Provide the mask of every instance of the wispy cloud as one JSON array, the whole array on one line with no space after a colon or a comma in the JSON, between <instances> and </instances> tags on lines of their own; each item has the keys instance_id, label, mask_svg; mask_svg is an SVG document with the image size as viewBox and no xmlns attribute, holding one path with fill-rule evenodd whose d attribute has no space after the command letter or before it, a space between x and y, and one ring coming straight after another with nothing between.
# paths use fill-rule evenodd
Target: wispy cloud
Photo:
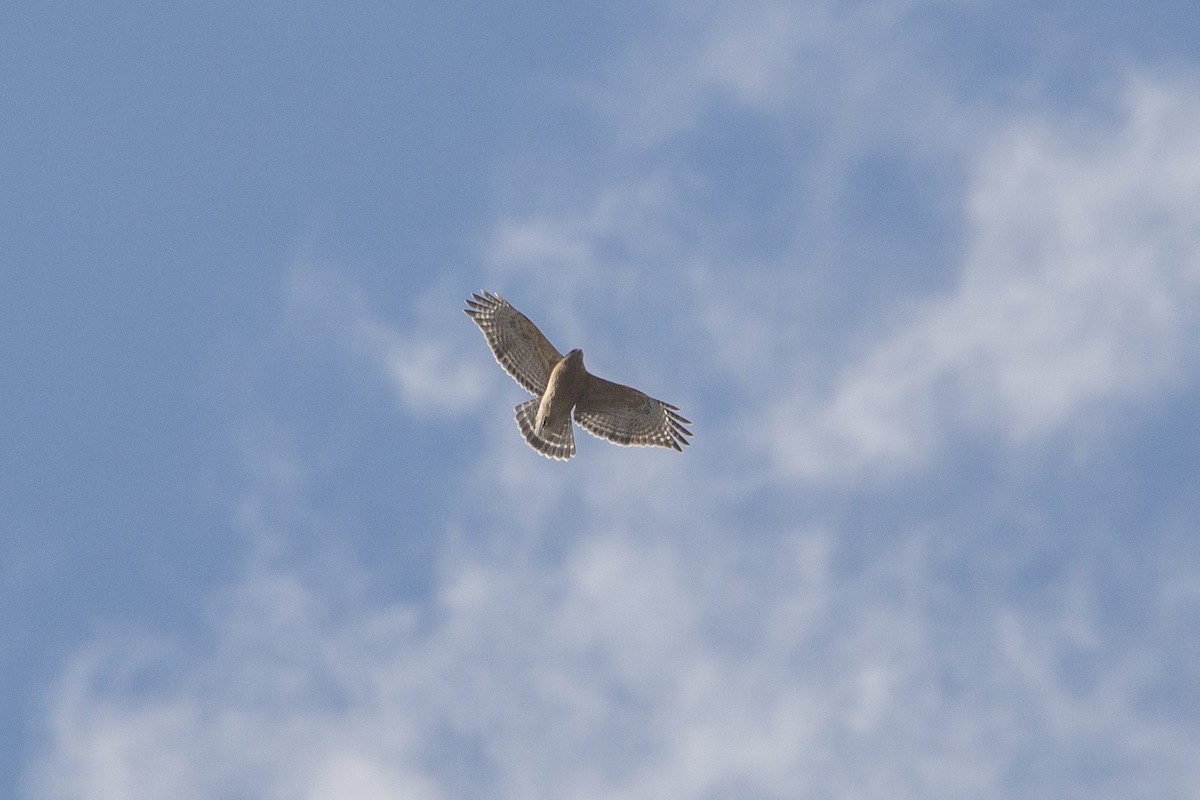
<instances>
[{"instance_id":1,"label":"wispy cloud","mask_svg":"<svg viewBox=\"0 0 1200 800\"><path fill-rule=\"evenodd\" d=\"M979 142L953 150L970 178L961 265L945 293L897 299L872 339L832 369L832 380L809 383L807 365L822 358L799 337L794 303L819 304L792 251L717 271L724 253L687 204L688 167L581 187L571 207L498 218L488 254L493 279L527 288L537 322L578 341L590 316L666 307L648 339L620 331L600 347L627 354L631 382L664 342L693 399L711 412L685 456L597 446L566 467L533 457L507 419L472 447L432 530L403 530L442 541L425 596L404 601L364 591L363 568L335 558L313 570L308 552L254 553L237 584L206 600L206 635L193 642L107 635L75 657L49 696L48 740L28 783L31 798L287 797L560 798L860 797L897 798L1070 796L1193 796L1198 788L1196 710L1163 711L1184 692L1164 686L1163 647L1188 637L1197 602L1195 569L1178 565L1171 582L1096 565L1035 564L1049 578L1009 577L987 552L962 552L996 512L972 496L969 524L921 513L880 522L888 535L871 538L840 513L756 517L756 509L836 482L824 506L855 507L857 478L875 470L906 470L967 439L1033 444L1183 383L1196 328L1200 99L1175 82L1132 80L1121 108L1078 118L1027 112ZM806 115L834 94L874 98L830 128L856 131L855 115L886 107L889 80L914 80L900 24L909 5L857 4L843 15L820 3L803 19L769 2L760 16L715 3L679 47L649 51L610 95L632 100L617 162L701 123L712 91L782 115L802 96ZM299 271L289 289L286 335L331 348L369 378L388 382L404 415L443 417L481 406L490 386L509 385L459 310L460 290L440 287L402 306L399 324L329 272ZM278 539L315 520L333 527L298 456L258 452L238 506L249 537ZM805 76L832 29L833 89ZM1110 594L1151 626L1106 626ZM853 158L845 152L822 184L806 175L793 189L836 184ZM1029 572L1035 559L1014 536L1007 556ZM875 55L865 73L849 67ZM586 302L603 285L605 303ZM426 468L414 458L396 471Z\"/></svg>"},{"instance_id":2,"label":"wispy cloud","mask_svg":"<svg viewBox=\"0 0 1200 800\"><path fill-rule=\"evenodd\" d=\"M1068 791L1082 781L1096 797L1124 797L1133 787L1151 787L1160 796L1186 796L1190 754L1200 742L1187 723L1157 715L1137 698L1154 684L1153 639L1100 643L1092 629L1100 619L1068 593L1050 609L1003 608L982 597L939 598L935 559L880 560L850 572L831 563L830 537L820 531L791 535L757 558L737 546L735 537L694 550L628 535L579 530L580 543L553 565L467 555L447 565L437 594L425 608L364 606L332 585L306 585L287 575L257 573L213 607L213 643L199 652L115 641L80 657L59 686L52 742L32 797L210 797L241 793L262 797L330 797L352 785L372 796L477 797L706 797L729 791L741 796L1004 797L1031 785ZM1080 683L1070 660L1094 666L1102 679ZM1115 765L1095 780L1095 760Z\"/></svg>"},{"instance_id":3,"label":"wispy cloud","mask_svg":"<svg viewBox=\"0 0 1200 800\"><path fill-rule=\"evenodd\" d=\"M1200 98L1176 86L1137 80L1130 83L1117 121L1032 119L1015 122L984 149L974 172L966 218L968 244L958 282L951 293L913 304L906 320L845 368L829 396L815 403L782 399L769 413L773 435L767 444L780 464L795 475L820 479L922 463L957 428L1017 443L1062 429L1092 411L1109 412L1188 379L1178 371L1194 356L1200 286L1200 226L1194 210L1200 202Z\"/></svg>"},{"instance_id":4,"label":"wispy cloud","mask_svg":"<svg viewBox=\"0 0 1200 800\"><path fill-rule=\"evenodd\" d=\"M372 308L362 291L331 271L303 267L292 274L287 294L289 335L317 334L324 346L339 347L358 363L366 366L389 383L403 409L423 415L455 415L478 404L488 383L484 365L464 346L469 337L444 335L451 322L460 322L451 313L461 300L440 285L429 292L440 302L436 306L426 297L408 305L414 316L405 327L393 325Z\"/></svg>"},{"instance_id":5,"label":"wispy cloud","mask_svg":"<svg viewBox=\"0 0 1200 800\"><path fill-rule=\"evenodd\" d=\"M786 117L819 118L853 150L880 130L886 138L896 136L898 124L914 135L918 129L905 127L924 119L922 138L952 134L953 127L929 127L929 113L939 114L946 95L923 70L923 48L936 34L929 8L954 7L959 3L873 2L852 3L808 2L800 14L792 3L761 0L748 4L710 3L668 3L654 45L635 50L616 65L606 84L596 92L596 100L623 146L634 148L653 147L674 136L702 127L702 116L724 105ZM914 107L926 113L914 116Z\"/></svg>"}]
</instances>

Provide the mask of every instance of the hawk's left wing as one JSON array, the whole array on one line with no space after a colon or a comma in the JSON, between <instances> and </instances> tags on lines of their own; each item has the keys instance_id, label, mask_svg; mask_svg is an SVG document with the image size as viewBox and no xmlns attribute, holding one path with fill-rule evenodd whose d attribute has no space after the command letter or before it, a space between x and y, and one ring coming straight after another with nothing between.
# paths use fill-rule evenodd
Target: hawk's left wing
<instances>
[{"instance_id":1,"label":"hawk's left wing","mask_svg":"<svg viewBox=\"0 0 1200 800\"><path fill-rule=\"evenodd\" d=\"M694 435L684 425L692 423L680 415L676 407L650 397L641 391L588 374L585 388L575 407L574 416L577 423L591 434L621 445L658 446L680 450L689 443L685 437Z\"/></svg>"}]
</instances>

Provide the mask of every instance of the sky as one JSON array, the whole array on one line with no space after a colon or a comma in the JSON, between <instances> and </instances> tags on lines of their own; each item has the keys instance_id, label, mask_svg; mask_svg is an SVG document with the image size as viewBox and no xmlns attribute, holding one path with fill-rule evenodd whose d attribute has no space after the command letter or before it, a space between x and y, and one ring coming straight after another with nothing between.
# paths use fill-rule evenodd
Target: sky
<instances>
[{"instance_id":1,"label":"sky","mask_svg":"<svg viewBox=\"0 0 1200 800\"><path fill-rule=\"evenodd\" d=\"M1200 260L1200 11L1191 3L860 0L609 3L125 3L8 3L0 14L0 712L0 796L37 800L144 798L694 799L843 798L1197 798L1200 789ZM616 447L578 432L576 459L544 460L521 440L511 410L527 396L496 364L462 302L481 288L503 294L562 350L583 347L590 370L679 406L696 436L686 452Z\"/></svg>"}]
</instances>

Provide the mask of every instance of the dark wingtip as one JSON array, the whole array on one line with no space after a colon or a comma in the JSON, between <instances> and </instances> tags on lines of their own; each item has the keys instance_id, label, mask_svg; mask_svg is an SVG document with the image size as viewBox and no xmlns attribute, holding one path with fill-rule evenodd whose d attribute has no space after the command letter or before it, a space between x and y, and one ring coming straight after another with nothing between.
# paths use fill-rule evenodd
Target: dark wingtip
<instances>
[{"instance_id":1,"label":"dark wingtip","mask_svg":"<svg viewBox=\"0 0 1200 800\"><path fill-rule=\"evenodd\" d=\"M474 309L484 309L496 306L504 301L498 294L491 293L486 290L481 290L478 292L473 292L470 298L467 298L465 302Z\"/></svg>"},{"instance_id":2,"label":"dark wingtip","mask_svg":"<svg viewBox=\"0 0 1200 800\"><path fill-rule=\"evenodd\" d=\"M473 292L471 296L465 300L468 307L463 309L464 312L473 318L494 304L488 292L482 290L482 295L477 292Z\"/></svg>"}]
</instances>

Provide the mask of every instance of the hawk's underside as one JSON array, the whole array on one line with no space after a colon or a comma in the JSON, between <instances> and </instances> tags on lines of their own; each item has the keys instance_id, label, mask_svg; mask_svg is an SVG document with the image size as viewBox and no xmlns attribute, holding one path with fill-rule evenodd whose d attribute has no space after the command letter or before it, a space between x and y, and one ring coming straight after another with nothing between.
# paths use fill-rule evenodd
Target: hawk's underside
<instances>
[{"instance_id":1,"label":"hawk's underside","mask_svg":"<svg viewBox=\"0 0 1200 800\"><path fill-rule=\"evenodd\" d=\"M576 454L570 416L589 433L621 445L658 446L681 451L693 434L684 426L692 423L679 415L676 407L652 398L638 390L591 375L584 368L581 350L573 350L564 357L529 319L498 295L486 291L468 298L466 312L481 329L496 359L521 386L534 395L534 399L518 405L515 410L518 425L527 442L537 451L548 457L565 460Z\"/></svg>"}]
</instances>

